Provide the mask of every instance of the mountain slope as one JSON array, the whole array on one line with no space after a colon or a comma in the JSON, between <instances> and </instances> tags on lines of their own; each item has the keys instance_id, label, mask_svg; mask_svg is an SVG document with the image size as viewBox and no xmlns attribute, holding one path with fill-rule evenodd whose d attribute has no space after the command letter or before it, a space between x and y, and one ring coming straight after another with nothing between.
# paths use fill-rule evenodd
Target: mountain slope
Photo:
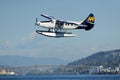
<instances>
[{"instance_id":1,"label":"mountain slope","mask_svg":"<svg viewBox=\"0 0 120 80\"><path fill-rule=\"evenodd\" d=\"M120 64L120 49L115 50L109 51L99 52L85 58L72 62L67 65L78 65L91 66L98 66L103 65L105 67L118 67Z\"/></svg>"},{"instance_id":2,"label":"mountain slope","mask_svg":"<svg viewBox=\"0 0 120 80\"><path fill-rule=\"evenodd\" d=\"M67 62L63 60L55 58L36 58L30 57L16 56L0 56L0 65L3 66L28 66L41 65L55 65L62 64L66 64Z\"/></svg>"}]
</instances>

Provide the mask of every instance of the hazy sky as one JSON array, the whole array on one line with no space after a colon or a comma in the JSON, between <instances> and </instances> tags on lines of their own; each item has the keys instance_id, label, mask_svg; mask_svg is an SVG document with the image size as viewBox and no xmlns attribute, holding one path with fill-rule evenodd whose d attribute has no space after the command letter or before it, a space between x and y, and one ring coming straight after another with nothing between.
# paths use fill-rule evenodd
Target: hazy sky
<instances>
[{"instance_id":1,"label":"hazy sky","mask_svg":"<svg viewBox=\"0 0 120 80\"><path fill-rule=\"evenodd\" d=\"M119 49L120 47L120 0L0 0L0 55L14 55L40 57L44 58L45 57L53 57L71 61L79 59L83 57L85 57L99 51L102 51L114 49ZM79 30L73 30L72 32L78 35L76 36L78 37L62 38L54 38L46 37L36 33L35 30L40 29L44 29L37 26L34 26L35 20L36 16L37 17L41 20L45 20L44 18L39 15L43 13L54 17L61 20L79 21L84 19L90 14L88 13L93 13L95 16L95 26L91 31Z\"/></svg>"}]
</instances>

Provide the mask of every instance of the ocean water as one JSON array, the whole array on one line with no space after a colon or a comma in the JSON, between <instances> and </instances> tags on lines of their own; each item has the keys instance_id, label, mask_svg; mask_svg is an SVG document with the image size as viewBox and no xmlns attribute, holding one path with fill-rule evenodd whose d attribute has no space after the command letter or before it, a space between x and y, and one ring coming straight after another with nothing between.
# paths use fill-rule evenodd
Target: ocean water
<instances>
[{"instance_id":1,"label":"ocean water","mask_svg":"<svg viewBox=\"0 0 120 80\"><path fill-rule=\"evenodd\" d=\"M0 76L0 80L120 80L120 75L41 75L39 76Z\"/></svg>"}]
</instances>

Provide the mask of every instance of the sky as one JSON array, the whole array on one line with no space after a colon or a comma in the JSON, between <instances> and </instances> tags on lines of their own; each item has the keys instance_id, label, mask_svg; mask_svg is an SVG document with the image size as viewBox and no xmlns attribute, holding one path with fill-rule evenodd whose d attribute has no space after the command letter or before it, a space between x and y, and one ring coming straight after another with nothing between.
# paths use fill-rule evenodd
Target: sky
<instances>
[{"instance_id":1,"label":"sky","mask_svg":"<svg viewBox=\"0 0 120 80\"><path fill-rule=\"evenodd\" d=\"M102 51L118 49L120 49L120 27L119 23L120 19L120 0L68 0L0 0L0 56L5 55L16 55L20 56L37 57L43 58L52 57L61 59L69 61L69 62L72 61L83 58L97 52ZM43 13L52 16L60 20L64 20L77 21L83 20L91 13L93 13L95 17L95 25L93 29L89 31L81 30L73 30L69 31L72 32L77 35L76 37L62 38L56 38L46 37L36 33L35 31L39 29L44 29L37 26L35 26L35 21L36 17L40 20L45 20L44 18L39 15Z\"/></svg>"}]
</instances>

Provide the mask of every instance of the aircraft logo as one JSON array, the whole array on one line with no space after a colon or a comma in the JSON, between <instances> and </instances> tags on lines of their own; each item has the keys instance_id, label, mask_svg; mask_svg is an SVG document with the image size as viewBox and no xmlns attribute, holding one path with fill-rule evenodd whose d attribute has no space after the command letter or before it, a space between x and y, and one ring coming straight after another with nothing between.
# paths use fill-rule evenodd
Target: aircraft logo
<instances>
[{"instance_id":1,"label":"aircraft logo","mask_svg":"<svg viewBox=\"0 0 120 80\"><path fill-rule=\"evenodd\" d=\"M94 17L89 17L88 20L88 22L94 22Z\"/></svg>"}]
</instances>

